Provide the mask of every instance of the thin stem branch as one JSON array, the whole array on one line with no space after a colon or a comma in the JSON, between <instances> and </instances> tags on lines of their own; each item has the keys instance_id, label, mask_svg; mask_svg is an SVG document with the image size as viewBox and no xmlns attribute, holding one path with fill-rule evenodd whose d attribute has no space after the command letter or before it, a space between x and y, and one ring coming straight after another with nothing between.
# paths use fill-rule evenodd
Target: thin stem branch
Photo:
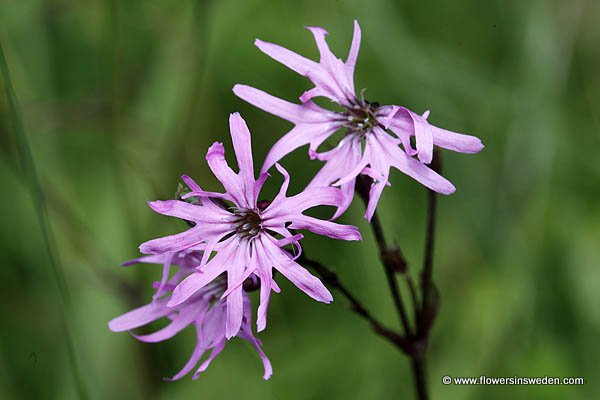
<instances>
[{"instance_id":1,"label":"thin stem branch","mask_svg":"<svg viewBox=\"0 0 600 400\"><path fill-rule=\"evenodd\" d=\"M423 400L428 400L427 386L426 365L426 352L429 334L434 320L436 316L439 303L438 295L433 283L433 270L434 242L436 226L437 208L437 193L428 189L427 225L425 243L425 251L423 269L421 275L422 304L417 321L416 345L420 349L412 356L412 368L415 379L414 381L418 399ZM431 165L432 169L437 172L441 172L441 157L439 152L435 152Z\"/></svg>"},{"instance_id":2,"label":"thin stem branch","mask_svg":"<svg viewBox=\"0 0 600 400\"><path fill-rule=\"evenodd\" d=\"M427 227L426 231L424 264L420 282L421 298L419 302L416 285L407 270L407 263L398 246L388 247L378 215L374 214L371 223L372 228L393 299L406 334L405 338L410 344L411 353L406 353L411 359L416 394L419 400L428 400L425 356L429 333L437 312L438 302L438 297L433 284L433 256L436 221L437 198L435 192L429 191L428 196ZM411 332L406 312L395 276L396 272L401 274L406 281L412 302L415 322L415 332ZM369 190L370 182L367 177L359 176L357 180L356 192L367 206L369 199ZM441 168L441 160L438 152L436 152L431 166L433 170L439 172Z\"/></svg>"},{"instance_id":3,"label":"thin stem branch","mask_svg":"<svg viewBox=\"0 0 600 400\"><path fill-rule=\"evenodd\" d=\"M406 262L399 248L398 247L390 248L387 243L384 235L382 226L377 213L375 211L370 224L372 228L376 241L390 291L398 314L405 333L406 337L412 336L412 332L404 303L398 287L398 283L395 276L396 272L406 272ZM356 191L366 205L369 199L369 178L360 175L357 179L357 184Z\"/></svg>"},{"instance_id":4,"label":"thin stem branch","mask_svg":"<svg viewBox=\"0 0 600 400\"><path fill-rule=\"evenodd\" d=\"M408 272L404 274L405 280L410 292L412 302L414 314L414 321L418 322L420 318L421 304L418 297L416 287L411 275Z\"/></svg>"},{"instance_id":5,"label":"thin stem branch","mask_svg":"<svg viewBox=\"0 0 600 400\"><path fill-rule=\"evenodd\" d=\"M423 318L420 318L417 328L418 336L426 339L434 319L437 312L437 293L433 293L434 288L433 279L433 263L434 251L437 210L437 195L433 190L428 190L427 226L426 231L424 260L423 269L421 275L422 302L421 307L423 311ZM435 152L431 165L432 169L437 172L441 172L441 157L439 152Z\"/></svg>"},{"instance_id":6,"label":"thin stem branch","mask_svg":"<svg viewBox=\"0 0 600 400\"><path fill-rule=\"evenodd\" d=\"M425 246L425 252L423 269L422 274L422 281L423 299L424 306L429 293L432 280L433 270L433 261L434 239L436 224L436 214L437 198L435 192L428 190L428 209L427 226Z\"/></svg>"},{"instance_id":7,"label":"thin stem branch","mask_svg":"<svg viewBox=\"0 0 600 400\"><path fill-rule=\"evenodd\" d=\"M339 292L350 302L351 310L355 313L369 322L375 333L389 341L396 346L400 348L404 353L409 354L413 352L411 343L406 339L396 332L386 327L374 317L358 299L340 281L337 275L334 271L317 261L306 257L303 253L298 259L298 262L318 273L328 287L335 289Z\"/></svg>"}]
</instances>

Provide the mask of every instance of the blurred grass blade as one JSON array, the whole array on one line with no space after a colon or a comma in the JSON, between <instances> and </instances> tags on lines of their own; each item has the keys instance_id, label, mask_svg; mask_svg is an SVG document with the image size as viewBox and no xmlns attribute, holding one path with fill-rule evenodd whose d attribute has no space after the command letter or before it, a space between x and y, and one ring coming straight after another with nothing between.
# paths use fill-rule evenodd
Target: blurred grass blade
<instances>
[{"instance_id":1,"label":"blurred grass blade","mask_svg":"<svg viewBox=\"0 0 600 400\"><path fill-rule=\"evenodd\" d=\"M67 349L69 362L75 382L79 398L84 399L88 398L82 378L78 368L73 340L70 333L67 312L70 307L70 297L55 247L54 240L49 221L44 196L36 170L35 164L25 131L16 96L11 81L8 67L3 50L2 44L0 42L0 69L6 95L8 107L20 161L24 170L34 203L35 209L43 236L49 262L58 288L61 305L61 317Z\"/></svg>"}]
</instances>

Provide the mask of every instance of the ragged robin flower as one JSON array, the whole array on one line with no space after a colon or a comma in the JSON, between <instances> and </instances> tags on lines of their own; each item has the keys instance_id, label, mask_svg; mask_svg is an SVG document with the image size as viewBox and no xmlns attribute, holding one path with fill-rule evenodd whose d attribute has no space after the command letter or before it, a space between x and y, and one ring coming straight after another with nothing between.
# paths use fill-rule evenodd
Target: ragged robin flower
<instances>
[{"instance_id":1,"label":"ragged robin flower","mask_svg":"<svg viewBox=\"0 0 600 400\"><path fill-rule=\"evenodd\" d=\"M171 321L167 326L153 333L141 335L136 334L132 335L140 341L152 343L161 342L170 339L189 326L193 326L196 331L197 343L189 360L179 372L166 380L177 380L188 374L200 361L206 353L211 352L204 359L192 377L196 380L200 373L206 370L212 361L224 348L227 341L226 332L226 300L221 298L227 286L226 280L222 277L205 286L184 302L175 307L168 306L172 290L187 276L196 272L196 267L200 261L203 253L197 250L185 250L180 252L146 256L130 261L124 265L130 265L138 263L160 264L164 266L162 280L153 284L157 291L150 303L121 315L109 322L109 328L115 332L130 331L161 319L170 319ZM244 290L242 294L243 309L241 327L236 336L251 343L258 353L264 368L263 379L269 379L272 374L271 364L261 347L261 342L252 334L252 314L249 297ZM169 271L173 265L178 266L178 270L170 277Z\"/></svg>"},{"instance_id":2,"label":"ragged robin flower","mask_svg":"<svg viewBox=\"0 0 600 400\"><path fill-rule=\"evenodd\" d=\"M348 240L361 240L357 228L315 218L304 214L305 210L321 205L340 207L344 197L340 189L332 187L311 187L291 197L286 195L290 177L283 167L276 165L284 179L281 189L272 201L259 201L260 191L268 175L265 171L255 179L249 130L240 115L236 113L230 116L230 131L240 173L235 173L225 161L223 144L216 142L210 147L206 156L209 167L225 189L224 193L209 192L204 190L188 176L181 177L191 190L181 198L194 199L194 203L178 200L156 201L148 203L158 213L189 221L192 227L182 233L149 241L140 246L141 252L147 254L171 253L202 246L204 253L195 270L173 289L173 293L168 302L167 307L178 307L216 279L226 276L227 289L221 296L226 299L225 337L230 338L238 334L244 318L243 281L254 276L260 280L260 303L257 315L258 332L265 328L267 311L271 291L279 292L279 287L273 278L273 268L315 300L327 303L332 302L332 296L323 283L295 261L301 250L299 242L303 236L295 231L304 230L337 239ZM295 257L286 247L291 245L296 251Z\"/></svg>"},{"instance_id":3,"label":"ragged robin flower","mask_svg":"<svg viewBox=\"0 0 600 400\"><path fill-rule=\"evenodd\" d=\"M309 144L309 155L326 163L314 178L310 186L338 185L344 193L344 199L334 218L346 210L352 200L357 176L362 174L373 178L365 217L370 221L384 188L388 183L390 168L394 167L429 188L441 194L452 194L456 189L450 182L427 166L432 160L434 146L464 153L476 153L483 149L483 145L477 137L456 133L431 125L427 120L429 112L420 115L402 106L378 104L365 99L364 90L357 93L354 86L354 71L361 40L361 29L355 20L352 44L346 62L333 55L325 40L326 30L316 27L308 27L313 35L320 53L320 62L308 59L281 46L259 40L255 44L260 50L289 68L311 80L315 86L300 96L301 104L291 103L245 85L236 85L233 90L236 95L255 106L295 124L294 128L276 142L266 158L262 171L266 171L287 154L304 145ZM345 135L333 150L321 153L316 152L320 145L339 130L344 130ZM311 100L316 97L325 97L341 106L341 110L334 111L320 107Z\"/></svg>"}]
</instances>

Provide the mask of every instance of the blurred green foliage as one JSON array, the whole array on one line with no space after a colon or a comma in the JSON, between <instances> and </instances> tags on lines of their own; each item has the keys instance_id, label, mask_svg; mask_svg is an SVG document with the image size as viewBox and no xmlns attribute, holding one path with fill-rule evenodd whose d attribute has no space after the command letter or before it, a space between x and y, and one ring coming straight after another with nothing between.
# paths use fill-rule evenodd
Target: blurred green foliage
<instances>
[{"instance_id":1,"label":"blurred green foliage","mask_svg":"<svg viewBox=\"0 0 600 400\"><path fill-rule=\"evenodd\" d=\"M140 344L127 334L110 333L106 321L150 299L149 283L160 274L153 266L119 267L121 261L136 257L139 242L183 229L179 223L150 212L144 201L172 197L182 172L195 177L209 189L219 188L203 161L206 148L217 139L231 149L226 115L239 109L251 127L256 163L291 125L239 101L230 91L235 83L248 83L291 101L310 86L307 81L260 53L252 44L257 36L316 58L317 50L304 24L327 27L332 49L345 57L356 17L364 30L357 70L357 88L368 87L368 98L385 103L402 104L420 113L430 108L433 124L482 137L487 149L475 156L444 153L444 173L458 188L455 195L441 199L434 274L442 296L441 314L434 328L429 359L429 382L434 399L590 399L599 396L600 281L598 269L600 234L600 164L595 153L600 144L600 3L595 1L474 1L311 0L307 1L143 1L4 0L0 2L0 35L47 202L51 224L72 304L63 310L24 169L19 159L3 81L0 102L1 255L0 398L76 399L76 387L68 361L61 313L66 312L86 390L92 399L190 398L299 399L362 398L411 398L413 389L407 361L349 311L341 296L331 305L316 304L281 278L282 294L272 298L268 330L260 334L276 371L271 381L262 382L260 361L250 348L234 339L199 381L162 382L184 365L194 346L193 332L186 332L168 343ZM357 201L341 220L360 226L365 240L361 243L343 243L308 235L303 245L310 256L331 265L377 316L394 325L396 321L361 204ZM401 245L415 274L422 261L426 190L396 171L379 205L387 235ZM585 376L587 385L558 387L444 386L440 380L444 376ZM282 161L293 176L291 191L302 189L319 166L302 149Z\"/></svg>"}]
</instances>

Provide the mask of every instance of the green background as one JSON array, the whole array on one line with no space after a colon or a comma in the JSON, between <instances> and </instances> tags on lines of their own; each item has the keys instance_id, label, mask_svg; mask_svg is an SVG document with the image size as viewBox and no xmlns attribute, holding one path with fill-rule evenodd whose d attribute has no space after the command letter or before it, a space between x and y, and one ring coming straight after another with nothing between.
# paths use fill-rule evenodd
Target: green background
<instances>
[{"instance_id":1,"label":"green background","mask_svg":"<svg viewBox=\"0 0 600 400\"><path fill-rule=\"evenodd\" d=\"M442 297L441 313L434 327L429 354L429 384L434 399L590 399L599 394L600 281L598 271L600 232L599 184L600 34L600 3L595 1L391 1L385 0L249 1L81 1L1 0L0 35L44 193L59 260L70 295L70 305L63 307L16 142L14 126L3 86L0 107L1 239L0 398L77 398L61 317L65 313L85 391L94 399L129 398L266 399L413 398L409 362L350 311L342 296L330 305L317 304L279 276L282 294L272 297L268 329L259 335L275 368L271 381L263 382L260 361L249 345L234 339L198 381L162 382L181 368L193 350L195 336L191 328L169 342L142 345L127 334L108 331L108 320L150 300L149 283L159 276L159 267L146 265L125 269L118 264L136 256L139 242L182 230L181 222L155 214L144 204L146 200L172 198L180 175L187 172L210 190L221 189L203 160L207 147L215 140L223 141L233 164L226 116L240 110L252 131L256 165L290 125L244 103L230 92L235 83L248 83L291 101L310 86L308 81L265 56L252 45L255 38L276 42L315 59L316 47L304 24L328 28L331 48L345 58L350 44L353 18L358 18L364 31L357 68L356 87L368 87L368 98L386 104L400 104L420 113L430 108L432 124L481 137L487 147L478 155L443 153L444 173L458 188L453 196L441 198L434 275ZM397 323L361 203L357 200L340 221L358 225L365 239L360 243L340 242L307 234L303 245L310 256L330 265L376 315L394 327ZM387 236L400 244L415 274L422 264L426 190L395 170L379 206ZM442 386L441 376L482 376L584 376L584 387ZM302 149L282 160L293 177L290 193L300 190L319 167ZM275 173L265 195L276 191L281 177Z\"/></svg>"}]
</instances>

